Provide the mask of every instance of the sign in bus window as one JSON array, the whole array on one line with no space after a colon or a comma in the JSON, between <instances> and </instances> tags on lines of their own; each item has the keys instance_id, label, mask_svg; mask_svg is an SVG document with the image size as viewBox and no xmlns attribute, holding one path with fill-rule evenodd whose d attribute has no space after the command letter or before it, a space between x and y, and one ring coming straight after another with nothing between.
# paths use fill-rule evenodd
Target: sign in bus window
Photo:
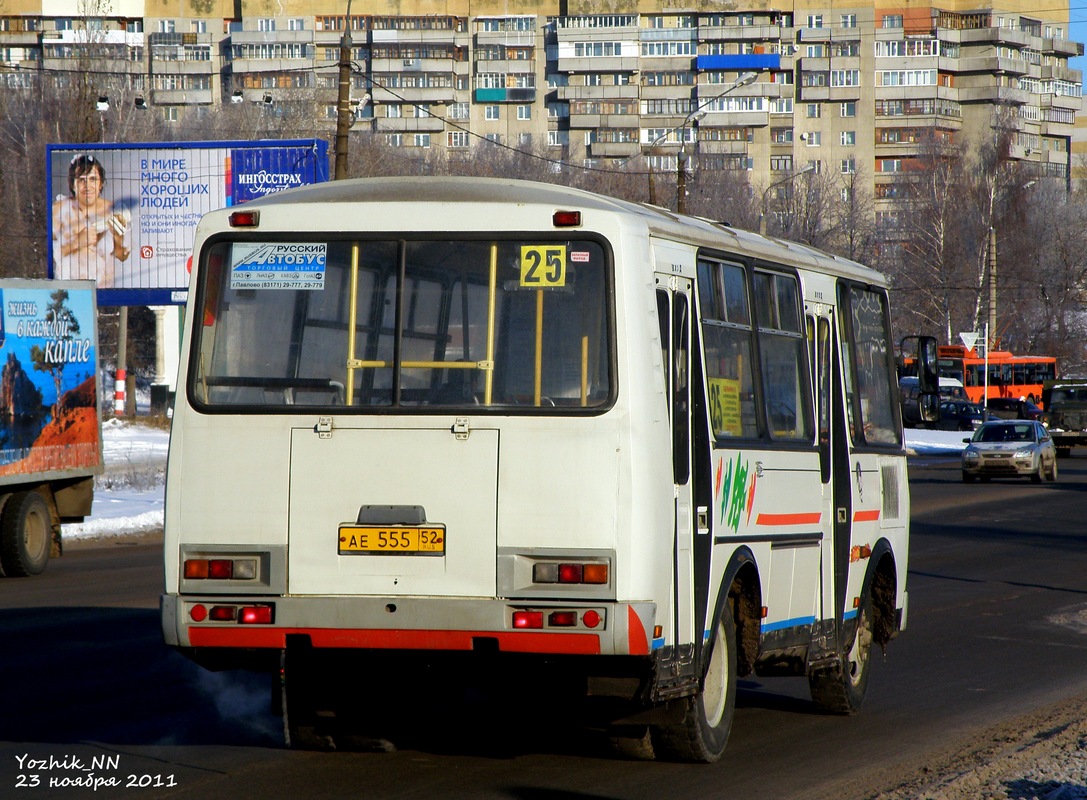
<instances>
[{"instance_id":1,"label":"sign in bus window","mask_svg":"<svg viewBox=\"0 0 1087 800\"><path fill-rule=\"evenodd\" d=\"M523 288L556 288L566 286L567 250L566 245L521 245L520 284Z\"/></svg>"}]
</instances>

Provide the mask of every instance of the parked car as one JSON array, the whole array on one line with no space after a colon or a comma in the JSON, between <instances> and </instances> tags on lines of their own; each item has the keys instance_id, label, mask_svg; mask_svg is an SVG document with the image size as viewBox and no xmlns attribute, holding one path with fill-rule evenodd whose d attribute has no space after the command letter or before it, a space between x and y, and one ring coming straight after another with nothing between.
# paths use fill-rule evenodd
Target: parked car
<instances>
[{"instance_id":1,"label":"parked car","mask_svg":"<svg viewBox=\"0 0 1087 800\"><path fill-rule=\"evenodd\" d=\"M940 403L940 418L937 422L929 424L925 427L942 430L974 431L985 421L983 411L980 405L964 401L945 401Z\"/></svg>"},{"instance_id":2,"label":"parked car","mask_svg":"<svg viewBox=\"0 0 1087 800\"><path fill-rule=\"evenodd\" d=\"M988 398L986 405L990 418L1009 419L1009 420L1024 419L1047 422L1048 418L1043 410L1031 401L1025 399L1003 398Z\"/></svg>"},{"instance_id":3,"label":"parked car","mask_svg":"<svg viewBox=\"0 0 1087 800\"><path fill-rule=\"evenodd\" d=\"M979 478L984 482L994 477L1029 477L1032 482L1040 483L1045 477L1054 482L1057 478L1057 460L1056 449L1048 430L1039 422L1032 420L999 420L987 422L977 429L972 437L964 440L967 444L962 456L962 481L969 484Z\"/></svg>"}]
</instances>

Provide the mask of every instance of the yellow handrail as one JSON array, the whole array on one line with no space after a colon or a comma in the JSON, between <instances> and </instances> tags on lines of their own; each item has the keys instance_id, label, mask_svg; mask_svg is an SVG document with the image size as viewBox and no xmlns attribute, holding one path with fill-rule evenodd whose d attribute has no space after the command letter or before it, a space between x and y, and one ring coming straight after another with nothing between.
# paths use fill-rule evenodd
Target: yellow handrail
<instances>
[{"instance_id":1,"label":"yellow handrail","mask_svg":"<svg viewBox=\"0 0 1087 800\"><path fill-rule=\"evenodd\" d=\"M346 393L345 401L347 406L353 405L354 370L356 368L355 350L357 327L357 303L359 244L354 242L352 249L350 285L348 351L347 370Z\"/></svg>"}]
</instances>

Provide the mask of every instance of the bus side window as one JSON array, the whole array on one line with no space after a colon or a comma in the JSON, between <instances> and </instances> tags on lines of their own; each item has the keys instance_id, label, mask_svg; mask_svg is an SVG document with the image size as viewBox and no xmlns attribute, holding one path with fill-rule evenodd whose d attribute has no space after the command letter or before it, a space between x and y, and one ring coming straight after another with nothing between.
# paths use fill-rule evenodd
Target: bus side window
<instances>
[{"instance_id":1,"label":"bus side window","mask_svg":"<svg viewBox=\"0 0 1087 800\"><path fill-rule=\"evenodd\" d=\"M713 430L716 438L755 438L759 436L758 416L755 403L752 323L745 270L738 265L700 260L699 269L701 309L707 381Z\"/></svg>"}]
</instances>

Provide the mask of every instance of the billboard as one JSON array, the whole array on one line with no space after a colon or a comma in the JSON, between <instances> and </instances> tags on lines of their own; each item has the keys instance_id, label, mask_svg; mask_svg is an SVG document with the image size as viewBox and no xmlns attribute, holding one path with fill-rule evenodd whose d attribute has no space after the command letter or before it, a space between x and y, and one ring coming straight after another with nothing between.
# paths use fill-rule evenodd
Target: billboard
<instances>
[{"instance_id":1,"label":"billboard","mask_svg":"<svg viewBox=\"0 0 1087 800\"><path fill-rule=\"evenodd\" d=\"M99 306L184 304L188 283L188 264L197 223L204 213L290 188L329 180L327 144L323 139L273 141L118 144L46 145L47 189L50 202L49 276L61 280L83 279L96 281Z\"/></svg>"},{"instance_id":2,"label":"billboard","mask_svg":"<svg viewBox=\"0 0 1087 800\"><path fill-rule=\"evenodd\" d=\"M14 477L97 467L101 460L97 378L98 369L95 288L90 282L65 282L0 279L0 444L0 486Z\"/></svg>"}]
</instances>

